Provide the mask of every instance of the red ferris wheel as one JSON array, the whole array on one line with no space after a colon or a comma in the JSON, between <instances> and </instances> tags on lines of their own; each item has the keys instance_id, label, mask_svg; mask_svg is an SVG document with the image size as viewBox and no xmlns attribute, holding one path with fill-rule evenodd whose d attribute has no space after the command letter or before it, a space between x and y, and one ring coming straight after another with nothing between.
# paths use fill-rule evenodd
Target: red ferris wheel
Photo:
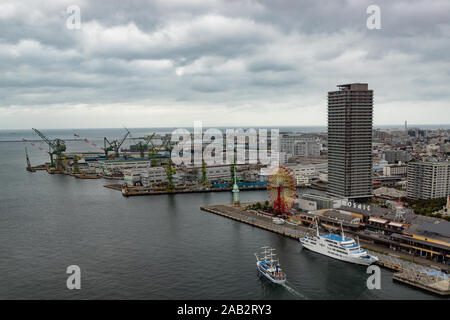
<instances>
[{"instance_id":1,"label":"red ferris wheel","mask_svg":"<svg viewBox=\"0 0 450 320\"><path fill-rule=\"evenodd\" d=\"M293 175L289 169L283 166L278 166L273 169L268 181L267 187L267 191L270 202L276 213L283 214L289 212L293 204L296 197L296 183Z\"/></svg>"}]
</instances>

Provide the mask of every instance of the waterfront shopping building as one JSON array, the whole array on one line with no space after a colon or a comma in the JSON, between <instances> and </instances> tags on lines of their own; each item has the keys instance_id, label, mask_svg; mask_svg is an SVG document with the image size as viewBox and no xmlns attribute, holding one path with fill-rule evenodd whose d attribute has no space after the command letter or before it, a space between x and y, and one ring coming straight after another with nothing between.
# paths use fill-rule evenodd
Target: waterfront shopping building
<instances>
[{"instance_id":1,"label":"waterfront shopping building","mask_svg":"<svg viewBox=\"0 0 450 320\"><path fill-rule=\"evenodd\" d=\"M341 223L346 233L366 243L373 244L386 247L415 256L450 265L450 222L437 218L419 215L410 210L404 208L388 209L372 206L365 206L358 205L343 205L332 208L305 212L301 211L295 212L289 219L294 223L300 223L307 226L313 226L318 220L321 227L329 232L340 233Z\"/></svg>"},{"instance_id":2,"label":"waterfront shopping building","mask_svg":"<svg viewBox=\"0 0 450 320\"><path fill-rule=\"evenodd\" d=\"M368 198L372 197L372 143L373 109L373 91L368 89L368 85L361 83L355 83L351 84L338 85L339 91L332 91L328 93L328 192L332 195L344 197L350 199L355 199Z\"/></svg>"}]
</instances>

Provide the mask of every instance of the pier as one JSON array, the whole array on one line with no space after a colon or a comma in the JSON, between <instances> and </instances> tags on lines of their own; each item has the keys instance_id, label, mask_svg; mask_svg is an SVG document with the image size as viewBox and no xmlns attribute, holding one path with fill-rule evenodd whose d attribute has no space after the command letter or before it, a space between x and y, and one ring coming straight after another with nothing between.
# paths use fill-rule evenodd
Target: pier
<instances>
[{"instance_id":1,"label":"pier","mask_svg":"<svg viewBox=\"0 0 450 320\"><path fill-rule=\"evenodd\" d=\"M142 187L138 186L134 187L125 187L121 184L108 184L103 187L119 191L121 191L123 196L127 197L132 196L157 195L168 194L194 193L217 192L229 191L233 188L227 187L216 188L208 186L176 186L174 190L168 190L167 188L155 187ZM264 186L249 186L245 187L240 187L241 190L264 190L267 188Z\"/></svg>"},{"instance_id":2,"label":"pier","mask_svg":"<svg viewBox=\"0 0 450 320\"><path fill-rule=\"evenodd\" d=\"M393 276L393 280L440 296L450 296L450 276L435 269L430 265L426 266L410 262L390 252L383 252L390 250L386 248L381 254L379 250L373 249L361 243L362 248L366 249L368 253L376 256L380 259L375 264L394 272ZM272 232L297 240L309 233L311 229L307 227L286 222L281 225L274 223L271 216L268 216L253 210L245 210L244 207L251 203L234 206L231 204L204 206L199 207L203 211L208 212L241 222Z\"/></svg>"},{"instance_id":3,"label":"pier","mask_svg":"<svg viewBox=\"0 0 450 320\"><path fill-rule=\"evenodd\" d=\"M423 273L414 273L410 271L404 271L402 272L394 273L393 277L393 281L398 282L424 290L440 296L450 296L450 278L446 278L438 277L430 275Z\"/></svg>"},{"instance_id":4,"label":"pier","mask_svg":"<svg viewBox=\"0 0 450 320\"><path fill-rule=\"evenodd\" d=\"M259 214L255 211L247 211L240 207L229 205L215 205L213 206L200 206L201 210L219 215L238 221L263 229L283 235L297 240L304 236L310 228L296 225L288 224L279 225L272 222L272 217Z\"/></svg>"}]
</instances>

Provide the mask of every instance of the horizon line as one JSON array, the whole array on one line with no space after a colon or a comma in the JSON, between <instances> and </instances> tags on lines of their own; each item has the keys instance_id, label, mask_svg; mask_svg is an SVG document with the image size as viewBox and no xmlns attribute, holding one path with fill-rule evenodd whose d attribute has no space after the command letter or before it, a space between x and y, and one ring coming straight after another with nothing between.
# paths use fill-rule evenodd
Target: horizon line
<instances>
[{"instance_id":1,"label":"horizon line","mask_svg":"<svg viewBox=\"0 0 450 320\"><path fill-rule=\"evenodd\" d=\"M283 125L281 126L273 125L253 126L255 125L245 126L241 125L235 126L220 125L222 126L203 126L203 128L267 128L294 128L296 127L301 128L328 127L328 125ZM69 127L67 128L42 128L39 130L70 130L75 129L80 130L103 129L121 129L126 128L124 127L88 127L84 128L80 127ZM126 127L127 129L157 129L180 128L190 128L194 125L190 126L160 126L138 127ZM408 129L415 128L420 128L420 126L449 126L450 128L450 123L443 123L439 124L432 123L428 124L408 124L407 127ZM402 124L377 124L372 127L384 127L391 126L392 128L396 127L400 127L404 128L404 123ZM6 129L0 128L0 131L30 130L33 128L16 128Z\"/></svg>"}]
</instances>

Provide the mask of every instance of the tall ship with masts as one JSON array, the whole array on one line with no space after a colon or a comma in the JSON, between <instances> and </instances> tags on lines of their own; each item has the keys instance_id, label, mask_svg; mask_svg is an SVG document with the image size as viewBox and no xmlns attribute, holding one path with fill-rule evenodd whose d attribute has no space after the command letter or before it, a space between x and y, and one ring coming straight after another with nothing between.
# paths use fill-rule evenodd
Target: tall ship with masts
<instances>
[{"instance_id":1,"label":"tall ship with masts","mask_svg":"<svg viewBox=\"0 0 450 320\"><path fill-rule=\"evenodd\" d=\"M377 257L369 255L360 245L358 240L357 244L354 239L345 237L342 225L341 226L341 235L331 234L319 235L318 225L316 222L316 234L305 236L299 240L303 247L312 251L334 258L339 260L362 265L369 265L377 261Z\"/></svg>"},{"instance_id":2,"label":"tall ship with masts","mask_svg":"<svg viewBox=\"0 0 450 320\"><path fill-rule=\"evenodd\" d=\"M263 249L261 256L256 253L255 254L257 261L256 263L259 273L265 277L272 282L278 284L284 284L287 278L285 273L280 267L279 261L272 258L277 254L272 253L275 249L266 246L261 248Z\"/></svg>"}]
</instances>

